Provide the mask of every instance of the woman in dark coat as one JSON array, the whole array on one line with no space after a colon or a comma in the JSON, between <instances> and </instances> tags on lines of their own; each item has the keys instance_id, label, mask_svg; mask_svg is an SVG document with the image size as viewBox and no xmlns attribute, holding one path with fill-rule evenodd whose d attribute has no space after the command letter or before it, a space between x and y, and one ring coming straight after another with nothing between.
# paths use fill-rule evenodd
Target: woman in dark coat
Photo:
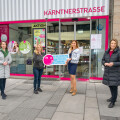
<instances>
[{"instance_id":1,"label":"woman in dark coat","mask_svg":"<svg viewBox=\"0 0 120 120\"><path fill-rule=\"evenodd\" d=\"M110 108L113 108L115 104L117 98L118 92L118 87L120 84L120 51L118 45L118 41L116 39L112 39L110 42L110 47L109 49L105 51L102 61L102 65L103 63L105 70L104 68L103 84L104 84L108 86L109 86L111 93L111 98L107 99L108 100L106 101L111 103L107 106Z\"/></svg>"}]
</instances>

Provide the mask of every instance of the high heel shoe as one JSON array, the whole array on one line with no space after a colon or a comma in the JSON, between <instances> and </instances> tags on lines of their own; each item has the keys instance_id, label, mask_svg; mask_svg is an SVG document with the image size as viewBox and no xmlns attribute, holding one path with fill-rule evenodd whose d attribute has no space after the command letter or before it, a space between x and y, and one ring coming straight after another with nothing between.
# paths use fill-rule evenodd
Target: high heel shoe
<instances>
[{"instance_id":1,"label":"high heel shoe","mask_svg":"<svg viewBox=\"0 0 120 120\"><path fill-rule=\"evenodd\" d=\"M73 90L72 96L76 95L77 91L78 90Z\"/></svg>"},{"instance_id":2,"label":"high heel shoe","mask_svg":"<svg viewBox=\"0 0 120 120\"><path fill-rule=\"evenodd\" d=\"M70 91L71 94L73 92L73 88L71 88Z\"/></svg>"}]
</instances>

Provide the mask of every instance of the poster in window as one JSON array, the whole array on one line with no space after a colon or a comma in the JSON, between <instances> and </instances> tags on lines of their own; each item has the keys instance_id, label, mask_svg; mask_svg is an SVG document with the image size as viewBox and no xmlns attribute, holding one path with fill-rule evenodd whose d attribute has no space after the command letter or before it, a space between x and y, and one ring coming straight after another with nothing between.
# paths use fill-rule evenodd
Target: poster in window
<instances>
[{"instance_id":1,"label":"poster in window","mask_svg":"<svg viewBox=\"0 0 120 120\"><path fill-rule=\"evenodd\" d=\"M91 49L101 49L102 43L102 34L91 34Z\"/></svg>"},{"instance_id":2,"label":"poster in window","mask_svg":"<svg viewBox=\"0 0 120 120\"><path fill-rule=\"evenodd\" d=\"M39 29L34 29L34 48L37 44L41 44L44 48L45 46L45 36L46 36L45 32L45 28L37 28Z\"/></svg>"}]
</instances>

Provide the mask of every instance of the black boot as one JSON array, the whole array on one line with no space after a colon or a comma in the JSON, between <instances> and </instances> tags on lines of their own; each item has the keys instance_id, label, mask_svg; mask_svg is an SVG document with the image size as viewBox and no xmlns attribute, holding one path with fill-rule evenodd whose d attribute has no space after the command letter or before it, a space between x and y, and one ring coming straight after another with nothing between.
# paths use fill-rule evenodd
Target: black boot
<instances>
[{"instance_id":1,"label":"black boot","mask_svg":"<svg viewBox=\"0 0 120 120\"><path fill-rule=\"evenodd\" d=\"M2 99L5 100L6 98L5 94L2 94Z\"/></svg>"},{"instance_id":2,"label":"black boot","mask_svg":"<svg viewBox=\"0 0 120 120\"><path fill-rule=\"evenodd\" d=\"M4 92L5 97L7 97L7 96ZM1 95L2 97L2 92Z\"/></svg>"},{"instance_id":3,"label":"black boot","mask_svg":"<svg viewBox=\"0 0 120 120\"><path fill-rule=\"evenodd\" d=\"M108 108L113 108L115 105L115 103L111 102L108 106Z\"/></svg>"},{"instance_id":4,"label":"black boot","mask_svg":"<svg viewBox=\"0 0 120 120\"><path fill-rule=\"evenodd\" d=\"M33 93L38 94L38 91L36 90L33 91L35 92Z\"/></svg>"},{"instance_id":5,"label":"black boot","mask_svg":"<svg viewBox=\"0 0 120 120\"><path fill-rule=\"evenodd\" d=\"M40 92L42 92L42 89L40 88L36 89Z\"/></svg>"},{"instance_id":6,"label":"black boot","mask_svg":"<svg viewBox=\"0 0 120 120\"><path fill-rule=\"evenodd\" d=\"M107 99L107 102L111 102L112 98L108 98L110 99Z\"/></svg>"}]
</instances>

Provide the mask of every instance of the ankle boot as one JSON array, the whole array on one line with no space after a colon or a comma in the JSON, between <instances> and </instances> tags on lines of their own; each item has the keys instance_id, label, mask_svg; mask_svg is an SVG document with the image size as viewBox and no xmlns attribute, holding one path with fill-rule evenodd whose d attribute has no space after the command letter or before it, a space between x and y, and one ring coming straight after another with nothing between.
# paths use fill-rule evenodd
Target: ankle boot
<instances>
[{"instance_id":1,"label":"ankle boot","mask_svg":"<svg viewBox=\"0 0 120 120\"><path fill-rule=\"evenodd\" d=\"M73 90L72 96L76 95L77 91L77 89L75 90Z\"/></svg>"},{"instance_id":2,"label":"ankle boot","mask_svg":"<svg viewBox=\"0 0 120 120\"><path fill-rule=\"evenodd\" d=\"M70 91L71 94L73 92L73 88L71 88Z\"/></svg>"}]
</instances>

